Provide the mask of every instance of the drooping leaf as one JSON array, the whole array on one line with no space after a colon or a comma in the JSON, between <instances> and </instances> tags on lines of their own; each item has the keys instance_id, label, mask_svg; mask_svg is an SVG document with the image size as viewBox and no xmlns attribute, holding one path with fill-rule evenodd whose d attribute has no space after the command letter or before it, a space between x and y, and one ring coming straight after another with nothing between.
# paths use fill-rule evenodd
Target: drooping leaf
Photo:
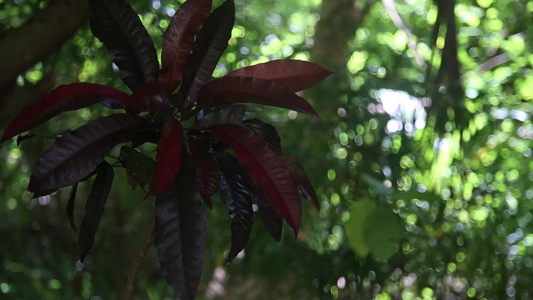
<instances>
[{"instance_id":1,"label":"drooping leaf","mask_svg":"<svg viewBox=\"0 0 533 300\"><path fill-rule=\"evenodd\" d=\"M269 233L275 241L280 242L282 237L283 219L277 211L265 199L264 195L259 191L257 186L254 184L252 179L249 173L245 171L241 173L241 175L245 182L249 192L254 202L257 204L259 212L261 216L262 222Z\"/></svg>"},{"instance_id":2,"label":"drooping leaf","mask_svg":"<svg viewBox=\"0 0 533 300\"><path fill-rule=\"evenodd\" d=\"M278 153L279 158L281 159L289 171L292 177L297 184L300 195L307 199L318 209L320 208L315 190L313 188L305 170L301 164L295 159L287 155L282 153Z\"/></svg>"},{"instance_id":3,"label":"drooping leaf","mask_svg":"<svg viewBox=\"0 0 533 300\"><path fill-rule=\"evenodd\" d=\"M112 166L107 163L108 162L103 161L98 168L96 177L93 183L93 185L85 206L85 215L80 226L79 240L80 254L80 259L82 262L94 243L94 238L104 210L104 206L107 200L112 184L114 173Z\"/></svg>"},{"instance_id":4,"label":"drooping leaf","mask_svg":"<svg viewBox=\"0 0 533 300\"><path fill-rule=\"evenodd\" d=\"M281 140L277 131L275 127L258 119L250 119L243 121L243 127L244 127L252 132L262 140L275 149L281 151Z\"/></svg>"},{"instance_id":5,"label":"drooping leaf","mask_svg":"<svg viewBox=\"0 0 533 300\"><path fill-rule=\"evenodd\" d=\"M227 47L231 34L235 19L235 10L233 0L227 0L226 2L213 11L196 37L193 47L193 51L186 64L184 70L182 84L178 93L178 108L182 111L188 111L193 105L197 97L198 91L209 81L218 61L220 57Z\"/></svg>"},{"instance_id":6,"label":"drooping leaf","mask_svg":"<svg viewBox=\"0 0 533 300\"><path fill-rule=\"evenodd\" d=\"M217 157L220 164L221 178L220 187L222 192L221 197L225 203L229 211L230 216L232 220L231 227L231 249L226 262L230 263L247 244L251 233L253 220L253 215L251 194L241 174L241 168L237 160L233 157L229 155Z\"/></svg>"},{"instance_id":7,"label":"drooping leaf","mask_svg":"<svg viewBox=\"0 0 533 300\"><path fill-rule=\"evenodd\" d=\"M240 126L231 124L217 125L208 128L213 137L226 143L232 147L240 163L249 170L254 183L258 188L260 192L264 194L266 199L279 213L288 223L293 229L295 234L297 234L300 222L301 210L301 205L297 188L289 172L283 163L277 156L273 150L252 133Z\"/></svg>"},{"instance_id":8,"label":"drooping leaf","mask_svg":"<svg viewBox=\"0 0 533 300\"><path fill-rule=\"evenodd\" d=\"M70 226L75 230L77 230L74 219L74 212L75 200L78 184L79 183L75 183L72 187L69 198L66 208L67 217L69 221Z\"/></svg>"},{"instance_id":9,"label":"drooping leaf","mask_svg":"<svg viewBox=\"0 0 533 300\"><path fill-rule=\"evenodd\" d=\"M160 75L160 79L164 84L169 95L178 87L182 79L184 66L191 53L193 47L194 37L200 30L205 21L210 14L212 5L212 0L189 0L182 4L174 15L163 37L163 44L161 57L162 65Z\"/></svg>"},{"instance_id":10,"label":"drooping leaf","mask_svg":"<svg viewBox=\"0 0 533 300\"><path fill-rule=\"evenodd\" d=\"M259 194L255 194L253 198L256 203L257 203L261 217L262 221L266 228L269 233L275 241L279 242L281 241L283 225L283 220L279 213L265 200L263 196Z\"/></svg>"},{"instance_id":11,"label":"drooping leaf","mask_svg":"<svg viewBox=\"0 0 533 300\"><path fill-rule=\"evenodd\" d=\"M235 124L240 125L243 121L244 116L247 108L240 104L227 105L229 106L210 108L205 108L201 110L197 115L197 121L193 127L193 129L204 129L210 126L218 124Z\"/></svg>"},{"instance_id":12,"label":"drooping leaf","mask_svg":"<svg viewBox=\"0 0 533 300\"><path fill-rule=\"evenodd\" d=\"M177 184L164 194L157 196L155 215L156 224L155 229L155 242L157 249L162 273L168 284L180 299L189 300L194 299L201 276L207 237L207 227L205 214L201 202L200 196L194 185L195 168L189 157L184 157L183 164L177 179Z\"/></svg>"},{"instance_id":13,"label":"drooping leaf","mask_svg":"<svg viewBox=\"0 0 533 300\"><path fill-rule=\"evenodd\" d=\"M310 87L318 83L331 74L332 73L322 68L316 64L304 61L284 59L282 60L277 60L238 69L226 75L226 76L231 77L237 76L244 77L252 77L274 81L275 82L294 92L300 91Z\"/></svg>"},{"instance_id":14,"label":"drooping leaf","mask_svg":"<svg viewBox=\"0 0 533 300\"><path fill-rule=\"evenodd\" d=\"M175 179L179 171L181 163L181 156L183 145L183 129L180 122L171 117L167 117L165 120L164 126L154 168L153 178L150 190L146 197L162 194L169 190L174 184Z\"/></svg>"},{"instance_id":15,"label":"drooping leaf","mask_svg":"<svg viewBox=\"0 0 533 300\"><path fill-rule=\"evenodd\" d=\"M147 111L153 113L161 111L168 108L170 106L170 102L167 99L167 93L163 84L158 80L156 81L151 81L141 84L132 94L129 102L130 106L134 106L135 109L140 112L145 112Z\"/></svg>"},{"instance_id":16,"label":"drooping leaf","mask_svg":"<svg viewBox=\"0 0 533 300\"><path fill-rule=\"evenodd\" d=\"M114 114L91 122L75 130L64 135L59 139L45 152L36 165L32 173L28 189L30 192L39 193L40 191L57 189L71 185L81 180L91 173L111 150L115 145L128 140L137 132L144 129L147 124L144 118L133 114Z\"/></svg>"},{"instance_id":17,"label":"drooping leaf","mask_svg":"<svg viewBox=\"0 0 533 300\"><path fill-rule=\"evenodd\" d=\"M142 83L158 79L159 71L159 65L152 39L144 27L137 14L125 0L89 0L90 13L90 26L93 33L105 46L109 51L112 61L116 64L120 71L120 75L127 86L134 92Z\"/></svg>"},{"instance_id":18,"label":"drooping leaf","mask_svg":"<svg viewBox=\"0 0 533 300\"><path fill-rule=\"evenodd\" d=\"M189 146L193 160L195 161L196 167L196 185L199 192L203 199L210 208L212 207L211 197L220 189L220 169L212 151L211 142L209 139L191 136L189 140Z\"/></svg>"},{"instance_id":19,"label":"drooping leaf","mask_svg":"<svg viewBox=\"0 0 533 300\"><path fill-rule=\"evenodd\" d=\"M63 85L58 87L51 92L45 95L38 103L24 108L21 112L9 125L5 131L1 140L2 142L20 133L27 131L57 115L61 112L75 110L104 102L111 106L111 103L115 103L117 108L122 103L127 103L129 96L122 91L109 87L103 85L86 83L74 83L76 84Z\"/></svg>"},{"instance_id":20,"label":"drooping leaf","mask_svg":"<svg viewBox=\"0 0 533 300\"><path fill-rule=\"evenodd\" d=\"M234 103L254 103L284 108L304 113L313 116L318 117L318 115L307 101L290 90L275 82L270 80L248 77L224 77L216 79L210 82L203 87L198 94L197 106L202 107L209 107Z\"/></svg>"},{"instance_id":21,"label":"drooping leaf","mask_svg":"<svg viewBox=\"0 0 533 300\"><path fill-rule=\"evenodd\" d=\"M128 172L135 180L138 183L143 187L147 187L151 183L153 176L153 172L155 164L154 160L148 157L142 153L132 148L126 146L122 146L120 153L120 162Z\"/></svg>"}]
</instances>

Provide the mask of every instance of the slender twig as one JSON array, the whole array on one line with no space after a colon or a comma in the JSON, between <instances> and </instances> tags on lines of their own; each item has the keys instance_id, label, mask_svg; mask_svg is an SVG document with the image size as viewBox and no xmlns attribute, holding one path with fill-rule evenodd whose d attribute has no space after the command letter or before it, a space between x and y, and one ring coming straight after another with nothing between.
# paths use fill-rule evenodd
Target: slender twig
<instances>
[{"instance_id":1,"label":"slender twig","mask_svg":"<svg viewBox=\"0 0 533 300\"><path fill-rule=\"evenodd\" d=\"M124 300L128 300L132 299L133 293L135 289L139 272L145 258L147 252L152 242L154 233L155 225L155 218L152 218L148 227L146 234L144 243L137 257L136 258L129 275L126 287L124 293Z\"/></svg>"}]
</instances>

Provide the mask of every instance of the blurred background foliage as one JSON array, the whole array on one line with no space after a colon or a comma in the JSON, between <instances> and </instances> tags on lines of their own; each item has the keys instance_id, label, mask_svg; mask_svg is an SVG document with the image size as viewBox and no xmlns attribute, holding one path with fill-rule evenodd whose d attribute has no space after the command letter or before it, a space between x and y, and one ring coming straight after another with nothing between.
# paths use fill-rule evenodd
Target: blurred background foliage
<instances>
[{"instance_id":1,"label":"blurred background foliage","mask_svg":"<svg viewBox=\"0 0 533 300\"><path fill-rule=\"evenodd\" d=\"M229 216L222 202L216 199L208 217L208 250L198 299L410 299L507 298L528 299L533 297L533 126L532 122L533 106L533 2L522 0L380 0L235 0L237 16L229 46L213 75L218 78L234 69L275 59L286 58L314 61L334 72L327 80L304 93L322 118L316 119L283 110L258 108L249 115L274 123L282 137L284 151L302 161L320 197L320 212L305 202L301 231L296 240L287 229L280 244L271 239L258 219L247 247L229 267L224 262L230 246ZM122 171L117 174L92 254L83 265L77 259L77 233L69 227L65 211L69 188L35 200L25 191L32 166L52 140L41 136L23 141L19 150L15 138L0 147L0 225L0 299L120 299L134 260L143 243L153 208L140 189L132 192ZM1 121L2 127L25 105L37 101L43 81L47 89L70 82L92 82L110 85L126 90L103 45L92 36L86 24L76 34L44 60L17 76L10 88L0 91L7 119ZM181 0L130 1L153 38L160 55L163 32ZM0 0L0 39L57 1L25 0ZM170 291L161 277L154 247L150 249L142 267L134 299L173 299ZM33 130L32 134L66 131L107 113L101 106L64 114ZM91 182L79 185L76 215L80 222L84 204ZM13 60L23 59L23 53L18 57L1 58Z\"/></svg>"}]
</instances>

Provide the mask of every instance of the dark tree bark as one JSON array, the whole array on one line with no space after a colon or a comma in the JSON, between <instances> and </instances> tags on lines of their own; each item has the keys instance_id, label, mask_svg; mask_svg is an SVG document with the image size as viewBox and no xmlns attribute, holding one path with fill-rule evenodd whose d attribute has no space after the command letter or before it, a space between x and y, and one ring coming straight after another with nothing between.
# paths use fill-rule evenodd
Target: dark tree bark
<instances>
[{"instance_id":1,"label":"dark tree bark","mask_svg":"<svg viewBox=\"0 0 533 300\"><path fill-rule=\"evenodd\" d=\"M11 90L17 76L29 68L47 57L56 50L64 43L82 26L87 22L89 14L88 3L86 0L50 0L45 8L37 13L27 22L23 25L4 34L0 39L0 71L0 106L6 99L5 95Z\"/></svg>"}]
</instances>

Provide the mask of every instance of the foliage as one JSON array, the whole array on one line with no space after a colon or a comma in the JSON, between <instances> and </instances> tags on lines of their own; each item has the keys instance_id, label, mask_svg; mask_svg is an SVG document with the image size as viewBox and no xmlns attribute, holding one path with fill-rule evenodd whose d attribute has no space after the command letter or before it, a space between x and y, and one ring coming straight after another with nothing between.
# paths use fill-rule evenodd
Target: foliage
<instances>
[{"instance_id":1,"label":"foliage","mask_svg":"<svg viewBox=\"0 0 533 300\"><path fill-rule=\"evenodd\" d=\"M269 214L262 213L266 225L285 218L297 236L301 214L301 207L298 190L305 196L318 203L306 175L293 159L265 143L279 138L275 128L256 119L253 130L246 130L242 103L250 102L287 108L316 116L312 107L302 98L294 93L314 85L330 74L311 62L280 60L253 67L241 69L232 74L209 82L211 75L231 36L235 14L233 0L226 1L211 13L211 1L189 0L177 10L163 40L161 73L151 37L128 2L90 0L90 29L107 48L125 83L133 92L131 96L108 86L82 83L60 86L45 96L36 104L25 108L5 130L2 142L31 129L64 111L76 110L100 103L111 109L125 109L125 113L106 116L90 122L77 129L61 135L39 160L32 172L28 189L36 197L46 196L64 187L73 186L67 210L69 221L74 228L74 205L78 183L97 175L87 201L79 235L80 261L84 260L94 244L95 237L114 178L113 167L104 159L116 145L132 140L132 147L123 148L121 157L115 161L128 171L132 185L151 186L146 197L155 196L155 241L163 275L178 297L185 299L195 298L202 271L207 235L207 223L200 196L211 206L211 198L219 189L222 181L222 191L232 219L232 243L229 264L245 246L250 236L253 213L251 200L261 201L261 210L269 209ZM134 148L159 138L155 164ZM238 160L231 159L230 148ZM184 129L181 122L193 125Z\"/></svg>"},{"instance_id":2,"label":"foliage","mask_svg":"<svg viewBox=\"0 0 533 300\"><path fill-rule=\"evenodd\" d=\"M223 254L220 249L231 249L231 220L227 218L226 202L218 200L220 192L212 197L213 210L207 212L209 227L203 277L200 282L198 299L354 298L400 299L481 298L494 299L531 298L532 235L532 175L531 72L532 4L526 1L451 1L401 0L395 1L235 0L237 15L228 46L212 73L218 79L235 69L283 58L315 61L335 72L331 77L303 94L322 119L301 118L303 114L274 109L241 112L275 125L283 141L283 151L300 160L316 190L320 212L303 202L299 238L291 239L288 230L278 231L279 220L267 226L258 226L260 215L254 215L251 235L245 250L226 266L229 252ZM0 275L0 287L6 298L120 298L116 287L126 284L121 272L101 271L128 269L141 244L147 220L152 218L148 202L139 202L146 195L139 189L127 194L126 174L119 168L107 203L95 244L99 249L87 257L83 265L72 262L77 241L72 232L58 229L68 225L64 212L70 192L60 190L51 196L34 200L22 192L28 184L29 170L51 141L42 138L24 140L19 150L11 139L0 150L7 160L0 170L3 202L2 251L6 273ZM101 43L85 27L55 55L21 75L17 84L27 86L53 72L60 84L76 81L103 83L126 91L117 70L113 69ZM174 1L131 1L155 43L158 57L168 19L179 5ZM136 294L141 299L161 299L171 295L160 279L156 251L148 253ZM82 123L110 114L106 110L93 106L68 113L30 131L36 135L76 128ZM396 215L400 223L400 238L392 238L387 260L377 252L380 235L393 221L368 217L374 209ZM0 18L7 28L15 27L33 14L39 1L20 0L17 13L8 1L5 7L10 16ZM89 196L91 181L79 183L77 198ZM153 143L138 146L145 153L154 153ZM240 220L247 220L245 207L241 216L230 208ZM135 170L140 177L148 177L142 168ZM269 231L281 241L273 244ZM455 36L456 60L451 49Z\"/></svg>"}]
</instances>

